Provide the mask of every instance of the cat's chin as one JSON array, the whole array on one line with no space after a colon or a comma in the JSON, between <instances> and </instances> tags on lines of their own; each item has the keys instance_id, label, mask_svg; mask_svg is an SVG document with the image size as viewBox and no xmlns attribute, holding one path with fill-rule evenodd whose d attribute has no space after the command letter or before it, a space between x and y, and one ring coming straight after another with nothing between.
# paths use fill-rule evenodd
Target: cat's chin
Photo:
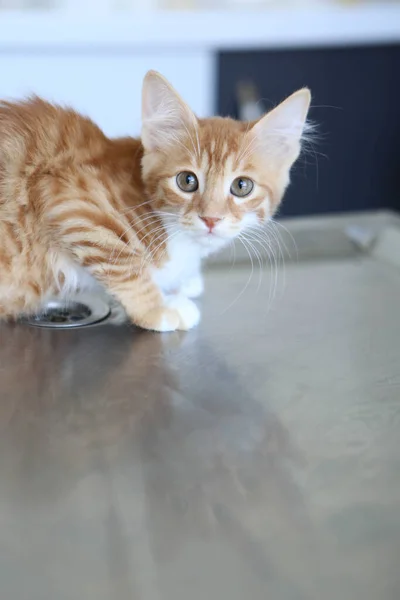
<instances>
[{"instance_id":1,"label":"cat's chin","mask_svg":"<svg viewBox=\"0 0 400 600\"><path fill-rule=\"evenodd\" d=\"M224 247L229 243L232 238L227 237L212 233L213 234L209 234L201 232L191 232L191 239L199 248L203 250L208 254L214 252L216 252Z\"/></svg>"}]
</instances>

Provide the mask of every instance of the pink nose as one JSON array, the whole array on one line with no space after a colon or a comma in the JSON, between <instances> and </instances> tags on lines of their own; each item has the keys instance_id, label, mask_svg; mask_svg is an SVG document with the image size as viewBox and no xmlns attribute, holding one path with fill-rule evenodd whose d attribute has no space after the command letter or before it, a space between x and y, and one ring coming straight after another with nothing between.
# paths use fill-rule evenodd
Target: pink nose
<instances>
[{"instance_id":1,"label":"pink nose","mask_svg":"<svg viewBox=\"0 0 400 600\"><path fill-rule=\"evenodd\" d=\"M201 220L205 223L209 230L210 231L212 231L215 226L218 222L222 220L221 218L213 217L200 217Z\"/></svg>"}]
</instances>

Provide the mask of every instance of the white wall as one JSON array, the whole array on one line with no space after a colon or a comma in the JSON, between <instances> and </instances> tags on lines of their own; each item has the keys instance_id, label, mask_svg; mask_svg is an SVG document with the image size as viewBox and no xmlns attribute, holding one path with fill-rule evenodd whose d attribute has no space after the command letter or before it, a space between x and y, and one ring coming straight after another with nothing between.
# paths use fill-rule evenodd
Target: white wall
<instances>
[{"instance_id":1,"label":"white wall","mask_svg":"<svg viewBox=\"0 0 400 600\"><path fill-rule=\"evenodd\" d=\"M133 15L78 17L76 12L18 13L0 12L0 97L20 97L33 92L60 103L67 103L90 116L110 135L137 134L140 128L141 79L148 69L157 69L167 76L200 117L212 114L215 104L215 67L217 51L223 49L313 47L400 42L400 4L380 2L348 8L333 6L324 9L292 10L186 12L144 13ZM86 0L74 0L76 5Z\"/></svg>"},{"instance_id":2,"label":"white wall","mask_svg":"<svg viewBox=\"0 0 400 600\"><path fill-rule=\"evenodd\" d=\"M21 98L33 92L49 100L69 105L89 116L110 136L125 135L137 135L140 130L140 110L142 78L149 68L158 70L168 78L199 116L207 116L212 110L213 89L211 82L213 67L213 58L211 53L206 50L192 50L185 53L166 49L164 52L143 52L81 51L60 52L56 50L44 52L31 51L0 53L0 98Z\"/></svg>"}]
</instances>

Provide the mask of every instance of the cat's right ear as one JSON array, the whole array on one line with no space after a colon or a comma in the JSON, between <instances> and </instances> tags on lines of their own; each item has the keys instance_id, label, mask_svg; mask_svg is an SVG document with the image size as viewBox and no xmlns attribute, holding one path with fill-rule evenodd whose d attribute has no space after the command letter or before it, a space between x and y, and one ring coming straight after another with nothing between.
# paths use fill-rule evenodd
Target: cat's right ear
<instances>
[{"instance_id":1,"label":"cat's right ear","mask_svg":"<svg viewBox=\"0 0 400 600\"><path fill-rule=\"evenodd\" d=\"M146 151L159 150L177 143L181 137L197 126L197 118L168 81L156 71L149 71L144 78L142 94L142 130L141 137L143 145Z\"/></svg>"}]
</instances>

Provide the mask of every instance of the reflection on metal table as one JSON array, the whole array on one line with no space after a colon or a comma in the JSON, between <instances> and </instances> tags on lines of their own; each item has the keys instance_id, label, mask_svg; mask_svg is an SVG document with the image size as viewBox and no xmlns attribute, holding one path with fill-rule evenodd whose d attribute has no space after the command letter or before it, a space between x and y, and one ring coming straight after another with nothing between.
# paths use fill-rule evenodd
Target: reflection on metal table
<instances>
[{"instance_id":1,"label":"reflection on metal table","mask_svg":"<svg viewBox=\"0 0 400 600\"><path fill-rule=\"evenodd\" d=\"M400 553L400 370L400 269L390 262L392 243L397 244L395 227L383 227L370 250L345 235L341 224L331 228L320 224L311 230L302 225L292 230L298 246L299 260L285 264L285 290L279 290L274 302L269 301L270 281L266 273L260 283L257 272L248 284L250 268L239 259L234 269L219 263L208 271L201 326L186 334L154 334L104 323L91 327L59 330L8 324L0 325L0 597L11 600L226 600L338 600L397 600L400 595L398 560Z\"/></svg>"}]
</instances>

